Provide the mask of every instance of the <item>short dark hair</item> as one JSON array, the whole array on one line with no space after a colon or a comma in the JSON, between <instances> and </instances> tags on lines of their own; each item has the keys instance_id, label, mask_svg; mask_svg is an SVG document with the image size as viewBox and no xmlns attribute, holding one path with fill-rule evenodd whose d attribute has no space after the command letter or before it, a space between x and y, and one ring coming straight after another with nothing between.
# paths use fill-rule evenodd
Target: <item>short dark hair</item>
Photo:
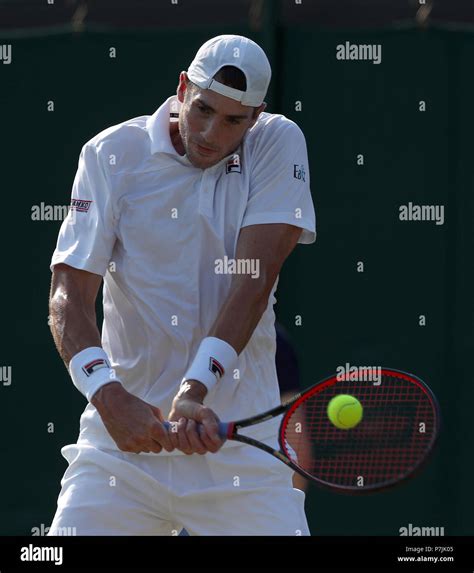
<instances>
[{"instance_id":1,"label":"short dark hair","mask_svg":"<svg viewBox=\"0 0 474 573\"><path fill-rule=\"evenodd\" d=\"M229 87L243 91L247 90L247 83L245 75L240 69L234 66L228 65L219 69L213 77L217 81ZM189 79L188 85L191 89L195 89L196 85ZM259 106L257 107L253 107L253 114L254 116Z\"/></svg>"},{"instance_id":2,"label":"short dark hair","mask_svg":"<svg viewBox=\"0 0 474 573\"><path fill-rule=\"evenodd\" d=\"M245 74L238 68L234 66L228 65L229 66L224 66L218 70L214 76L213 76L215 80L220 82L229 87L243 91L247 90L247 84Z\"/></svg>"}]
</instances>

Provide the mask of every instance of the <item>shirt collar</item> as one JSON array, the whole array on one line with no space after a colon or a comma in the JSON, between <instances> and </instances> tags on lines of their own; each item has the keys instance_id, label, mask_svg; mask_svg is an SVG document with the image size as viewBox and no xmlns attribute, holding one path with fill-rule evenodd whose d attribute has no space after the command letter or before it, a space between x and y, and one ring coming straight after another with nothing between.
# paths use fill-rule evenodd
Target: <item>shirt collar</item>
<instances>
[{"instance_id":1,"label":"shirt collar","mask_svg":"<svg viewBox=\"0 0 474 573\"><path fill-rule=\"evenodd\" d=\"M172 143L169 130L169 126L171 113L179 113L179 109L181 105L176 95L172 95L156 110L154 114L147 119L146 126L151 142L151 155L160 152L171 154L179 157L183 157L177 152Z\"/></svg>"}]
</instances>

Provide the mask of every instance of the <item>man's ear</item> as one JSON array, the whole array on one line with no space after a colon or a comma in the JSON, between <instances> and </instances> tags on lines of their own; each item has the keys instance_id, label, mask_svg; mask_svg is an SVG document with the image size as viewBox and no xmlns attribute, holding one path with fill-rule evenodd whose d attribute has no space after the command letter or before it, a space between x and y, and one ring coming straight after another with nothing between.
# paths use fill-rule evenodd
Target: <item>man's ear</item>
<instances>
[{"instance_id":1,"label":"man's ear","mask_svg":"<svg viewBox=\"0 0 474 573\"><path fill-rule=\"evenodd\" d=\"M259 115L265 110L267 106L266 102L263 102L259 107L255 109L253 115L250 127L253 127L257 120Z\"/></svg>"},{"instance_id":2,"label":"man's ear","mask_svg":"<svg viewBox=\"0 0 474 573\"><path fill-rule=\"evenodd\" d=\"M185 94L187 87L189 83L189 79L186 72L182 70L179 77L179 81L177 89L177 94L178 100L182 103L184 102Z\"/></svg>"}]
</instances>

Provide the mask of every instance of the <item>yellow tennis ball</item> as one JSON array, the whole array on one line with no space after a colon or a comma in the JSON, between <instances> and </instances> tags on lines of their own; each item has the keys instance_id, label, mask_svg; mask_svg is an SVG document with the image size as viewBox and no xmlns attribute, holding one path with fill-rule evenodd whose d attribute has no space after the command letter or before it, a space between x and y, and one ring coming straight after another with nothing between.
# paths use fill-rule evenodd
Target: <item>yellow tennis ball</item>
<instances>
[{"instance_id":1,"label":"yellow tennis ball","mask_svg":"<svg viewBox=\"0 0 474 573\"><path fill-rule=\"evenodd\" d=\"M358 425L362 419L363 415L363 409L361 403L354 396L343 394L331 398L327 408L327 414L331 422L339 429L351 429Z\"/></svg>"}]
</instances>

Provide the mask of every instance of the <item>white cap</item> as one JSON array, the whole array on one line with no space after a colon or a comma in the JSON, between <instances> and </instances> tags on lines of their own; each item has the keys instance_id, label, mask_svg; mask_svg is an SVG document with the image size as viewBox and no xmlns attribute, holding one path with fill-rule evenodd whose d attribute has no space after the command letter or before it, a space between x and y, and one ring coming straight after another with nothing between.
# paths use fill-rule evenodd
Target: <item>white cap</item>
<instances>
[{"instance_id":1,"label":"white cap","mask_svg":"<svg viewBox=\"0 0 474 573\"><path fill-rule=\"evenodd\" d=\"M271 77L271 68L267 56L260 46L253 41L245 37L236 35L220 35L209 40L201 46L187 71L188 76L191 81L203 89L209 89L238 101L243 105L254 107L260 106L263 102L267 92ZM234 66L240 69L246 77L247 89L243 91L229 87L213 79L214 75L224 66Z\"/></svg>"}]
</instances>

